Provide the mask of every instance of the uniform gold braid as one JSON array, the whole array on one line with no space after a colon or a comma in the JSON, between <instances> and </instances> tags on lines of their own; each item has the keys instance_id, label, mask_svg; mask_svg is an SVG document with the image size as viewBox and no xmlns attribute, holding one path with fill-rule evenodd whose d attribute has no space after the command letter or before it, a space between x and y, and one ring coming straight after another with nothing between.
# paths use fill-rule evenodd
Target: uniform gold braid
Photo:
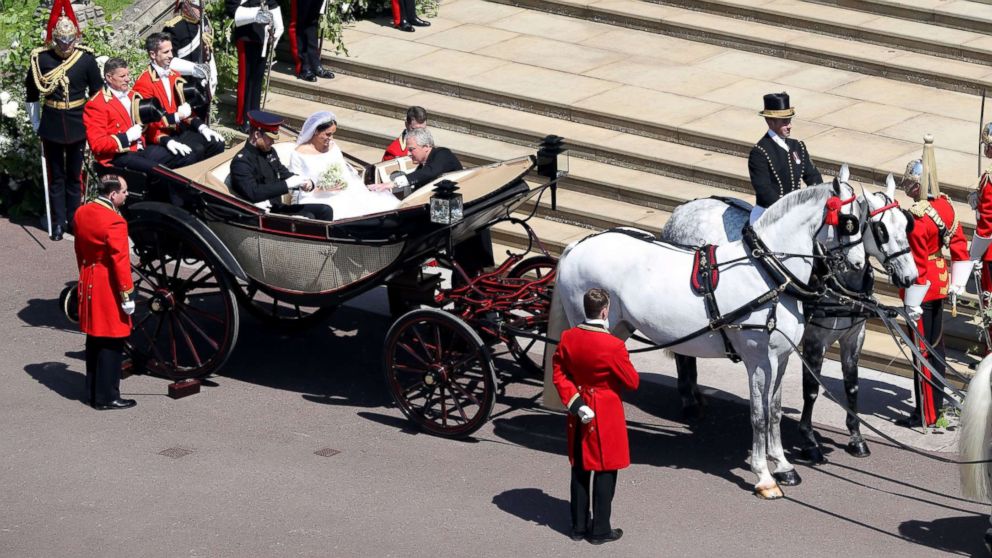
<instances>
[{"instance_id":1,"label":"uniform gold braid","mask_svg":"<svg viewBox=\"0 0 992 558\"><path fill-rule=\"evenodd\" d=\"M42 74L39 65L39 57L42 52L46 51L49 47L39 47L32 50L30 57L32 74L35 84L41 96L46 97L52 94L58 86L63 86L64 99L67 103L70 99L68 71L78 62L84 53L93 53L88 47L76 46L72 54L60 64L46 74Z\"/></svg>"}]
</instances>

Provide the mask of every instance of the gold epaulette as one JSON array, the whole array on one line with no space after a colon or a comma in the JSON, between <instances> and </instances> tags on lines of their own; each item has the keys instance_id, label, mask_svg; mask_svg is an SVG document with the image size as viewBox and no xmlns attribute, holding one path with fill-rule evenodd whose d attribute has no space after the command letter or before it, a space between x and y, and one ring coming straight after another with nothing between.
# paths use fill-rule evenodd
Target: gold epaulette
<instances>
[{"instance_id":1,"label":"gold epaulette","mask_svg":"<svg viewBox=\"0 0 992 558\"><path fill-rule=\"evenodd\" d=\"M923 216L931 205L928 200L921 200L916 202L911 206L910 211L915 217L919 218Z\"/></svg>"},{"instance_id":2,"label":"gold epaulette","mask_svg":"<svg viewBox=\"0 0 992 558\"><path fill-rule=\"evenodd\" d=\"M95 55L95 51L90 47L83 45L76 45L76 49Z\"/></svg>"},{"instance_id":3,"label":"gold epaulette","mask_svg":"<svg viewBox=\"0 0 992 558\"><path fill-rule=\"evenodd\" d=\"M183 20L182 16L180 15L176 15L176 16L168 20L163 24L163 28L168 27L172 27L179 23L179 22Z\"/></svg>"}]
</instances>

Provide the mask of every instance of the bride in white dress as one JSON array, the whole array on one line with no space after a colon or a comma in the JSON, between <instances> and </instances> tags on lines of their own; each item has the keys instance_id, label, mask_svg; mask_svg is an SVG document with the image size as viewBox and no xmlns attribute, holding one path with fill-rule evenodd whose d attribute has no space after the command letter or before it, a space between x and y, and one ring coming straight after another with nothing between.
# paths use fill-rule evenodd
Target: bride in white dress
<instances>
[{"instance_id":1,"label":"bride in white dress","mask_svg":"<svg viewBox=\"0 0 992 558\"><path fill-rule=\"evenodd\" d=\"M343 219L396 209L400 201L389 192L374 192L369 190L356 172L345 160L342 152L333 139L336 128L336 117L331 111L320 111L308 117L297 140L297 146L291 155L288 167L291 172L311 179L316 187L311 192L295 192L293 203L321 203L332 207L334 220Z\"/></svg>"}]
</instances>

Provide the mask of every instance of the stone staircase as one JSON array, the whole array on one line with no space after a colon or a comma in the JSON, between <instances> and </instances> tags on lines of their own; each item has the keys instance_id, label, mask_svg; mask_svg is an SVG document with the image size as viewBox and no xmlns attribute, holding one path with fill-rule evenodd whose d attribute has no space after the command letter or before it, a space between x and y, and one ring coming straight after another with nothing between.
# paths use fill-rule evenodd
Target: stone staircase
<instances>
[{"instance_id":1,"label":"stone staircase","mask_svg":"<svg viewBox=\"0 0 992 558\"><path fill-rule=\"evenodd\" d=\"M963 201L975 184L979 91L992 81L992 69L981 65L992 46L981 34L992 27L992 6L965 1L899 3L886 0L795 1L791 0L600 0L456 0L444 2L432 26L408 34L393 30L386 21L362 21L346 31L347 56L325 52L324 60L339 76L313 84L295 79L284 64L274 69L267 108L298 124L315 109L331 107L338 115L340 140L350 151L373 161L400 130L407 105L426 106L438 143L453 149L466 164L477 164L531 153L542 136L553 133L566 137L572 154L569 176L561 185L556 213L543 198L532 225L552 252L596 230L624 224L658 232L676 205L701 196L734 195L753 202L746 167L746 153L765 128L757 114L764 92L788 90L798 111L793 134L805 140L825 176L846 162L865 188L878 188L888 172L899 174L908 160L919 156L924 132L937 136L937 159L942 188L952 197L968 236L974 228L974 214ZM873 325L866 343L865 362L903 375L908 369L893 341ZM945 336L955 358L970 361L962 352L977 343L971 307L962 307L957 319L947 315ZM502 246L519 247L526 241L521 231L498 225L493 238ZM879 291L886 302L896 304L894 287L880 280Z\"/></svg>"}]
</instances>

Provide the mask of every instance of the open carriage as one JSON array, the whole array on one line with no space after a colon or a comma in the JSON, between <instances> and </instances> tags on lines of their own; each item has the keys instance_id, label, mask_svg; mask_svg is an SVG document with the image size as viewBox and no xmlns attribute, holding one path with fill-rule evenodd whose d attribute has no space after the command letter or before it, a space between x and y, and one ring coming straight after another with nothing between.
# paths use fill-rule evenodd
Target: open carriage
<instances>
[{"instance_id":1,"label":"open carriage","mask_svg":"<svg viewBox=\"0 0 992 558\"><path fill-rule=\"evenodd\" d=\"M503 343L528 374L540 373L540 353L528 351L534 336L545 332L556 260L547 255L513 254L494 270L470 278L461 270L455 246L504 219L519 222L539 244L526 222L510 218L511 212L554 185L567 170L558 168L561 140L544 144L538 154L447 174L436 180L456 182L462 203L461 218L431 213L434 182L411 193L395 210L328 222L268 213L235 196L229 189L229 165L235 149L178 171L157 167L147 176L128 173L131 198L122 211L129 224L136 309L127 350L136 370L177 380L204 377L220 369L236 347L241 307L266 322L282 326L306 327L358 294L386 285L393 315L400 315L387 334L382 364L391 393L406 416L425 430L443 436L467 436L487 421L500 383L511 376L494 368L491 347ZM455 288L442 288L440 268L424 267L428 261L453 272ZM286 162L293 142L281 140L274 148ZM184 199L182 206L163 202L165 190ZM362 173L368 168L361 161L347 157Z\"/></svg>"}]
</instances>

